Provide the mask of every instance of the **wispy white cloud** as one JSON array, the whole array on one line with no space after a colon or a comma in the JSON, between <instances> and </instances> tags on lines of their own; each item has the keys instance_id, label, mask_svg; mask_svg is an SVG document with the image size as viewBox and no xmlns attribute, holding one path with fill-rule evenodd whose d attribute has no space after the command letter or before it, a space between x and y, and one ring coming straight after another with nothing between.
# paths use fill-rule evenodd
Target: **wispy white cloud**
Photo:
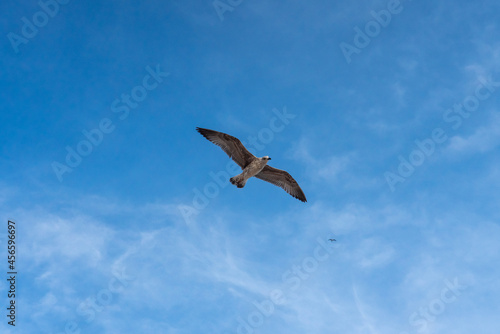
<instances>
[{"instance_id":1,"label":"wispy white cloud","mask_svg":"<svg viewBox=\"0 0 500 334\"><path fill-rule=\"evenodd\" d=\"M474 266L485 269L500 253L495 250L499 229L495 223L481 224L476 229L457 227L454 216L440 218L439 228L421 224L418 212L392 206L373 207L356 204L334 209L323 203L316 203L301 211L277 214L267 218L270 227L291 224L301 237L295 232L288 242L278 241L279 249L267 241L261 244L248 241L240 242L237 232L230 230L232 213L208 211L189 226L174 219L166 225L145 229L138 226L125 230L113 228L103 220L95 218L93 211L74 215L27 211L20 215L20 222L36 218L36 223L23 236L33 257L28 259L26 275L34 277L40 297L26 297L26 301L39 298L32 308L34 323L41 325L49 313L61 320L61 325L74 318L84 328L104 328L114 333L113 327L124 315L149 310L162 310L162 319L149 316L124 321L135 329L160 328L169 333L180 333L188 327L177 322L191 319L188 313L179 318L178 311L187 308L204 313L221 301L232 306L218 314L218 321L225 322L228 330L236 330L238 316L245 317L256 310L254 303L268 299L270 291L277 288L286 290L287 303L275 306L274 312L259 329L264 333L275 331L286 323L291 333L324 331L330 328L358 333L394 333L415 328L406 319L420 307L428 305L443 288L443 280L457 277L471 285L488 284L491 276L480 277L474 274ZM106 287L115 268L125 268L125 272L134 278L126 288L88 324L76 311L80 304ZM293 292L282 278L283 273L312 255L319 236L325 240L332 236L337 238L333 255L310 273ZM127 219L137 219L141 215L157 221L165 214L174 214L169 203L156 203L130 209L139 213ZM386 231L393 230L392 236L403 233L406 228L421 234L409 248L397 240L388 240ZM250 248L265 247L266 254L275 254L279 261L261 261ZM477 290L470 288L456 304L467 303ZM237 223L244 225L252 224L253 216L240 218ZM460 317L462 313L454 313L455 304L448 307L447 316ZM391 327L382 319L390 319L396 324ZM441 317L434 323L439 326Z\"/></svg>"},{"instance_id":2,"label":"wispy white cloud","mask_svg":"<svg viewBox=\"0 0 500 334\"><path fill-rule=\"evenodd\" d=\"M331 156L318 156L313 154L312 144L306 138L301 138L290 151L292 156L295 160L303 163L307 169L307 173L313 180L322 181L334 182L338 180L339 175L347 170L351 163L354 155L354 153L345 155Z\"/></svg>"},{"instance_id":3,"label":"wispy white cloud","mask_svg":"<svg viewBox=\"0 0 500 334\"><path fill-rule=\"evenodd\" d=\"M475 132L468 136L462 135L457 135L450 138L450 142L447 148L448 153L457 154L462 154L485 153L494 149L500 144L500 117L494 117L487 126L483 126L475 130Z\"/></svg>"}]
</instances>

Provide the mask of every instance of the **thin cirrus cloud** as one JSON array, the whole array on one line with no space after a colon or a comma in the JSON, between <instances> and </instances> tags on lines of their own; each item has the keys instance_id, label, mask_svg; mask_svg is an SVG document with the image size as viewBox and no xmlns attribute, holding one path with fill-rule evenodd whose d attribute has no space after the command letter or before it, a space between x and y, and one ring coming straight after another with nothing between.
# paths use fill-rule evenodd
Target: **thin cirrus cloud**
<instances>
[{"instance_id":1,"label":"thin cirrus cloud","mask_svg":"<svg viewBox=\"0 0 500 334\"><path fill-rule=\"evenodd\" d=\"M137 307L162 308L173 317L177 303L192 304L183 294L192 295L188 288L195 284L213 287L220 296L236 307L236 312L222 315L228 323L236 326L236 316L250 314L254 309L253 302L265 300L273 289L280 288L287 292L288 303L278 306L263 328L271 329L285 321L310 330L326 328L333 325L348 328L350 322L361 320L365 324L353 332L361 332L367 328L384 328L378 317L391 315L392 319L406 319L421 304L430 303L432 293L415 300L415 292L424 291L437 282L456 277L474 287L485 279L461 267L455 252L464 253L466 263L475 263L483 267L488 264L481 258L486 253L490 259L499 256L494 251L482 252L481 247L488 250L499 231L495 224L488 224L475 230L461 229L448 235L445 239L428 222L429 232L414 239L412 247L382 236L386 229L395 229L401 233L404 226L411 226L416 214L402 209L355 207L338 211L315 205L312 211L306 210L298 217L280 215L278 221L301 221L307 218L312 224L301 227L310 240L294 251L295 257L273 269L244 251L251 243L238 243L234 231L230 231L230 222L219 216L216 230L205 223L216 213L209 209L206 217L198 219L193 227L188 227L178 223L169 228L153 228L139 233L140 238L118 230L91 217L99 213L64 218L38 211L37 218L47 222L24 234L24 240L38 255L26 261L26 275L34 278L44 293L23 298L25 303L33 302L33 323L44 323L44 316L51 312L64 324L67 319L79 319L76 308L107 285L113 268L118 262L126 267L127 274L135 276L128 288L88 324L80 318L81 328L107 328L107 320L132 311ZM281 275L305 257L310 256L315 245L314 238L333 235L342 243L333 255L306 278L296 291L289 290ZM400 290L399 297L410 304L395 314L390 301L383 301L383 295L392 290ZM95 278L74 289L59 289L65 282L90 272ZM302 315L294 320L294 315L307 313L313 300L316 315L311 319L318 319L330 313L333 321L319 325ZM381 276L397 283L392 287L374 289L368 278ZM51 243L47 242L50 223L61 235ZM356 282L356 295L349 289L341 293L337 290L349 282ZM264 244L270 254L281 251L282 240L278 249L271 241ZM149 217L162 214L155 204L140 213L149 212ZM471 288L463 293L463 300L472 299L476 290ZM348 309L359 310L349 317L342 320L334 316L349 313ZM36 304L47 306L46 312L35 311ZM214 297L204 293L197 297L208 301ZM454 226L454 220L441 222L440 226ZM328 222L328 230L314 222ZM252 225L252 217L239 222ZM65 239L74 241L72 251ZM367 299L361 291L369 291L371 296ZM23 220L34 219L25 214ZM144 325L149 320L145 319L138 322ZM396 277L390 278L392 272L398 273ZM77 262L78 268L68 265ZM337 312L332 313L332 302ZM130 239L126 245L123 239ZM378 309L373 315L369 312Z\"/></svg>"},{"instance_id":2,"label":"thin cirrus cloud","mask_svg":"<svg viewBox=\"0 0 500 334\"><path fill-rule=\"evenodd\" d=\"M485 153L495 149L500 143L500 119L497 117L492 117L492 119L488 125L478 128L470 136L462 135L457 135L450 138L450 142L447 148L448 152L458 154L464 154Z\"/></svg>"}]
</instances>

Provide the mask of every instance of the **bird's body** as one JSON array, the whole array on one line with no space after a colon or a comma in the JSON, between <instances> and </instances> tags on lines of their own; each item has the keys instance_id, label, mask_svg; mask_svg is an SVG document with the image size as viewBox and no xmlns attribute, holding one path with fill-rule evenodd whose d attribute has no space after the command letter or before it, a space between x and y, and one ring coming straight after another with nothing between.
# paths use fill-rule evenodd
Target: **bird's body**
<instances>
[{"instance_id":1,"label":"bird's body","mask_svg":"<svg viewBox=\"0 0 500 334\"><path fill-rule=\"evenodd\" d=\"M288 193L301 201L306 202L306 198L302 190L298 184L288 172L268 166L267 162L272 159L267 156L259 158L250 153L237 138L224 133L202 128L195 129L208 140L217 145L244 170L240 174L230 178L230 182L239 188L243 188L250 177L255 177L273 184L282 188Z\"/></svg>"},{"instance_id":2,"label":"bird's body","mask_svg":"<svg viewBox=\"0 0 500 334\"><path fill-rule=\"evenodd\" d=\"M240 174L230 179L230 182L235 185L239 188L243 188L249 178L254 176L260 173L267 163L270 158L266 156L267 157L257 158L255 159L246 166Z\"/></svg>"}]
</instances>

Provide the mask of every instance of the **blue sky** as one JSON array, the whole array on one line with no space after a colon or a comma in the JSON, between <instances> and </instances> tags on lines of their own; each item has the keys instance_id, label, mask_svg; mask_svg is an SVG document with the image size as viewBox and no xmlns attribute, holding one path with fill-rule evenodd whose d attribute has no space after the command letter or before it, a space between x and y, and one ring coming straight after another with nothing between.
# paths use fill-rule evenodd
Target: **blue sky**
<instances>
[{"instance_id":1,"label":"blue sky","mask_svg":"<svg viewBox=\"0 0 500 334\"><path fill-rule=\"evenodd\" d=\"M1 333L353 333L357 334L470 333L497 333L499 305L500 215L500 155L500 42L498 38L500 3L492 0L478 4L465 1L331 1L271 3L264 1L67 1L0 3L2 65L0 69L1 142L0 171L1 252L6 260L7 219L17 222L17 265L16 328L7 324L7 280L0 281ZM277 187L252 178L242 190L230 185L226 176L234 176L228 156L194 130L198 126L228 133L254 145L256 156L271 155L271 165L289 171L303 188L309 202L301 203Z\"/></svg>"}]
</instances>

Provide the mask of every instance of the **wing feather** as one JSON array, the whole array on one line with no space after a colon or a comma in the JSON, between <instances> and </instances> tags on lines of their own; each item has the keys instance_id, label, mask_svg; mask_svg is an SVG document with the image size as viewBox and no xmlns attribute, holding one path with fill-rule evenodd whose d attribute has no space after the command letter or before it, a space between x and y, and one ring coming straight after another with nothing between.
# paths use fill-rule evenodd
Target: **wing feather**
<instances>
[{"instance_id":1,"label":"wing feather","mask_svg":"<svg viewBox=\"0 0 500 334\"><path fill-rule=\"evenodd\" d=\"M243 169L255 158L244 146L239 139L224 133L212 130L197 127L196 130L207 139L216 145L222 148L223 151Z\"/></svg>"},{"instance_id":2,"label":"wing feather","mask_svg":"<svg viewBox=\"0 0 500 334\"><path fill-rule=\"evenodd\" d=\"M260 179L271 183L285 190L287 193L303 202L307 202L305 195L300 187L293 177L287 172L270 166L266 165L263 170L254 176Z\"/></svg>"}]
</instances>

